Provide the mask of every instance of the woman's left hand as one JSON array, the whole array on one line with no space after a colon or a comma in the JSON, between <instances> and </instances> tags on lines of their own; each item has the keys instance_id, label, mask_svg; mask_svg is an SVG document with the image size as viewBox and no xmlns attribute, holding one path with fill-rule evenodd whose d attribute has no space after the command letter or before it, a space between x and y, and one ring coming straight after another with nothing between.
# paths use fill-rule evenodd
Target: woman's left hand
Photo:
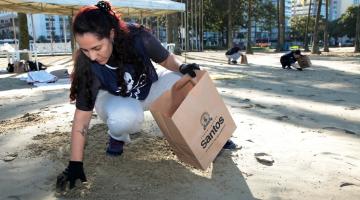
<instances>
[{"instance_id":1,"label":"woman's left hand","mask_svg":"<svg viewBox=\"0 0 360 200\"><path fill-rule=\"evenodd\" d=\"M196 77L195 69L196 70L200 70L200 68L198 64L194 63L190 64L182 64L179 69L179 71L183 74L188 74L192 77L194 77L192 78Z\"/></svg>"}]
</instances>

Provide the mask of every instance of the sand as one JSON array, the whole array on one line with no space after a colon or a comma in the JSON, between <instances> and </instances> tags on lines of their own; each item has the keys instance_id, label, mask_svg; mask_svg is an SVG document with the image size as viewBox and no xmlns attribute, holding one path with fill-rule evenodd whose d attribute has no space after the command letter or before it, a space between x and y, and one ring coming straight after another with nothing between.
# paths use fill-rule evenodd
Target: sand
<instances>
[{"instance_id":1,"label":"sand","mask_svg":"<svg viewBox=\"0 0 360 200\"><path fill-rule=\"evenodd\" d=\"M296 70L282 70L278 61L281 54L275 53L270 54L258 53L248 56L249 65L228 65L222 51L193 52L186 55L187 62L196 62L209 71L219 91L226 103L238 127L232 138L241 148L233 151L223 150L213 164L205 171L196 169L178 160L157 127L149 112L145 112L145 121L141 132L132 135L132 143L126 146L122 157L110 157L105 154L107 139L107 128L94 113L87 141L84 164L88 183L65 193L55 193L55 177L66 167L69 156L69 144L71 124L74 107L67 99L70 90L62 88L35 88L15 79L13 74L0 73L0 160L12 155L13 161L0 161L0 199L181 199L343 199L358 199L360 191L360 56L334 49L332 54L309 56L314 66L301 72ZM70 55L61 57L43 57L42 63L50 65L49 70L58 71L71 67Z\"/></svg>"}]
</instances>

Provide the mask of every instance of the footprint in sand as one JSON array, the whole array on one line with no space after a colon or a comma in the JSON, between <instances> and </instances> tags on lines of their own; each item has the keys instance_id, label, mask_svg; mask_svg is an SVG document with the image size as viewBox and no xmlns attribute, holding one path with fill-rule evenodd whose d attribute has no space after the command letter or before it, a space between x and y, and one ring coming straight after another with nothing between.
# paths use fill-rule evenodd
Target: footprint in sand
<instances>
[{"instance_id":1,"label":"footprint in sand","mask_svg":"<svg viewBox=\"0 0 360 200\"><path fill-rule=\"evenodd\" d=\"M341 184L340 187L351 186L358 186L356 184L347 182L345 182Z\"/></svg>"},{"instance_id":2,"label":"footprint in sand","mask_svg":"<svg viewBox=\"0 0 360 200\"><path fill-rule=\"evenodd\" d=\"M285 115L283 116L279 116L275 118L276 120L280 121L289 120L289 117Z\"/></svg>"},{"instance_id":3,"label":"footprint in sand","mask_svg":"<svg viewBox=\"0 0 360 200\"><path fill-rule=\"evenodd\" d=\"M20 197L15 195L12 195L7 197L9 199L17 200L21 200L21 198Z\"/></svg>"},{"instance_id":4,"label":"footprint in sand","mask_svg":"<svg viewBox=\"0 0 360 200\"><path fill-rule=\"evenodd\" d=\"M255 104L255 105L257 108L266 109L267 107L260 104Z\"/></svg>"},{"instance_id":5,"label":"footprint in sand","mask_svg":"<svg viewBox=\"0 0 360 200\"><path fill-rule=\"evenodd\" d=\"M250 102L250 99L246 98L247 99L239 100L239 103L245 103Z\"/></svg>"},{"instance_id":6,"label":"footprint in sand","mask_svg":"<svg viewBox=\"0 0 360 200\"><path fill-rule=\"evenodd\" d=\"M359 109L359 108L355 106L353 106L345 108L345 110L355 110ZM0 104L0 106L1 106L1 105Z\"/></svg>"},{"instance_id":7,"label":"footprint in sand","mask_svg":"<svg viewBox=\"0 0 360 200\"><path fill-rule=\"evenodd\" d=\"M333 127L323 127L322 129L326 130L335 131L339 131L349 134L355 135L359 135L360 134L353 131L341 128Z\"/></svg>"},{"instance_id":8,"label":"footprint in sand","mask_svg":"<svg viewBox=\"0 0 360 200\"><path fill-rule=\"evenodd\" d=\"M240 108L245 109L253 108L254 106L250 104L249 105L241 106L240 107Z\"/></svg>"}]
</instances>

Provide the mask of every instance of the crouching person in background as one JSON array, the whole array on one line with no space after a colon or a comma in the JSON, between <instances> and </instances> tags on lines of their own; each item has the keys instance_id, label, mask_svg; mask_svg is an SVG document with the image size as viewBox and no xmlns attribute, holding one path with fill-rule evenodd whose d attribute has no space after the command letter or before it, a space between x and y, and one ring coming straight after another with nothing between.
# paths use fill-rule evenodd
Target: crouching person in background
<instances>
[{"instance_id":1,"label":"crouching person in background","mask_svg":"<svg viewBox=\"0 0 360 200\"><path fill-rule=\"evenodd\" d=\"M301 67L297 66L295 66L295 64L300 57L302 56L300 50L294 50L296 51L291 51L281 56L280 61L283 69L291 69L291 65L292 66L297 69L301 71L302 69Z\"/></svg>"},{"instance_id":2,"label":"crouching person in background","mask_svg":"<svg viewBox=\"0 0 360 200\"><path fill-rule=\"evenodd\" d=\"M230 49L229 49L225 54L228 59L228 64L237 64L237 60L242 56L242 52L241 54L240 49L239 47L234 47Z\"/></svg>"}]
</instances>

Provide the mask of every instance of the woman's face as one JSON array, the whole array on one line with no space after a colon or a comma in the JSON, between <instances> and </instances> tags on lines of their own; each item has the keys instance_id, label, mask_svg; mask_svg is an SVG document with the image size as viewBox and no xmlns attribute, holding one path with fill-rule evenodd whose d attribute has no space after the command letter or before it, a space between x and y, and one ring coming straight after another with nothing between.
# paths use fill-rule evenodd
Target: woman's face
<instances>
[{"instance_id":1,"label":"woman's face","mask_svg":"<svg viewBox=\"0 0 360 200\"><path fill-rule=\"evenodd\" d=\"M95 61L102 65L106 64L109 59L111 55L113 50L113 46L112 42L113 38L113 32L111 32L110 37L111 38L106 38L100 39L96 35L92 33L76 34L75 38L79 46L81 51L92 61Z\"/></svg>"}]
</instances>

